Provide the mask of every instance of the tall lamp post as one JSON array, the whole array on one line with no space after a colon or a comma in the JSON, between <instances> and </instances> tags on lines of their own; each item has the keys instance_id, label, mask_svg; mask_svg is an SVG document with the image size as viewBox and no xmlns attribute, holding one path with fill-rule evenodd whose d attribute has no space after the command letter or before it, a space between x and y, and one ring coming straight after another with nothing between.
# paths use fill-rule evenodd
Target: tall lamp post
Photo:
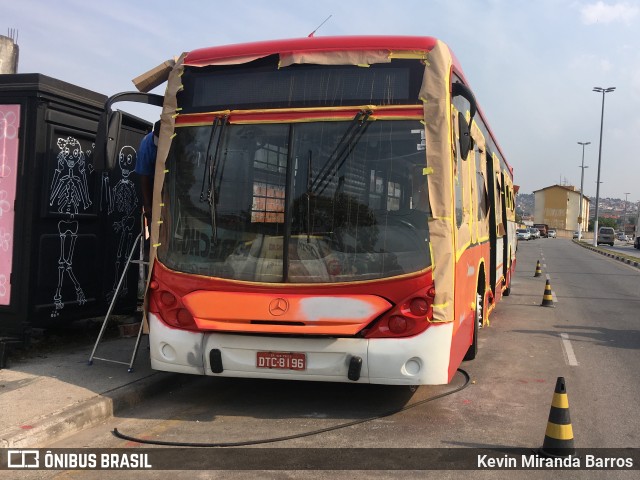
<instances>
[{"instance_id":1,"label":"tall lamp post","mask_svg":"<svg viewBox=\"0 0 640 480\"><path fill-rule=\"evenodd\" d=\"M594 231L593 246L597 246L598 228L599 204L600 175L601 167L602 142L603 126L604 112L605 94L614 91L616 87L610 87L606 88L598 87L593 87L594 92L602 93L602 99L601 122L599 146L597 177L596 203L595 208Z\"/></svg>"},{"instance_id":2,"label":"tall lamp post","mask_svg":"<svg viewBox=\"0 0 640 480\"><path fill-rule=\"evenodd\" d=\"M622 228L622 232L625 236L625 242L626 240L626 235L627 207L627 203L628 195L630 195L630 192L625 192L624 195L625 195L625 199L624 210Z\"/></svg>"},{"instance_id":3,"label":"tall lamp post","mask_svg":"<svg viewBox=\"0 0 640 480\"><path fill-rule=\"evenodd\" d=\"M584 165L584 156L585 146L590 144L592 142L576 142L580 145L582 145L582 156L581 175L580 198L578 218L578 241L581 241L582 237L582 230L585 219L583 215L583 195L584 173L584 169L589 167Z\"/></svg>"}]
</instances>

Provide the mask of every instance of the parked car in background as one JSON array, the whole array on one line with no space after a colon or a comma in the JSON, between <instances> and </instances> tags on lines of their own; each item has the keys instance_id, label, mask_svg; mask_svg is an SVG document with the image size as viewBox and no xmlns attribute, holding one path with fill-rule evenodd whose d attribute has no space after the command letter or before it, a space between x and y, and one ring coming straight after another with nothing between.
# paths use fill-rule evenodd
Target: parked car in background
<instances>
[{"instance_id":1,"label":"parked car in background","mask_svg":"<svg viewBox=\"0 0 640 480\"><path fill-rule=\"evenodd\" d=\"M579 238L580 234L579 236L579 231L574 231L573 233L573 237L571 238L575 239Z\"/></svg>"},{"instance_id":2,"label":"parked car in background","mask_svg":"<svg viewBox=\"0 0 640 480\"><path fill-rule=\"evenodd\" d=\"M617 238L618 240L626 242L627 240L627 235L626 235L623 233L619 233L617 236Z\"/></svg>"},{"instance_id":3,"label":"parked car in background","mask_svg":"<svg viewBox=\"0 0 640 480\"><path fill-rule=\"evenodd\" d=\"M517 229L516 231L517 239L520 240L524 240L528 241L531 239L531 235L528 229Z\"/></svg>"},{"instance_id":4,"label":"parked car in background","mask_svg":"<svg viewBox=\"0 0 640 480\"><path fill-rule=\"evenodd\" d=\"M540 231L536 228L532 227L528 227L528 231L530 232L532 240L533 239L535 239L540 238Z\"/></svg>"},{"instance_id":5,"label":"parked car in background","mask_svg":"<svg viewBox=\"0 0 640 480\"><path fill-rule=\"evenodd\" d=\"M548 225L546 224L533 224L533 228L534 228L538 229L540 233L540 237L548 238Z\"/></svg>"},{"instance_id":6,"label":"parked car in background","mask_svg":"<svg viewBox=\"0 0 640 480\"><path fill-rule=\"evenodd\" d=\"M615 230L611 227L600 227L598 231L597 240L597 244L609 244L610 246L614 246Z\"/></svg>"},{"instance_id":7,"label":"parked car in background","mask_svg":"<svg viewBox=\"0 0 640 480\"><path fill-rule=\"evenodd\" d=\"M552 229L548 230L548 238L557 238L557 233L555 229Z\"/></svg>"}]
</instances>

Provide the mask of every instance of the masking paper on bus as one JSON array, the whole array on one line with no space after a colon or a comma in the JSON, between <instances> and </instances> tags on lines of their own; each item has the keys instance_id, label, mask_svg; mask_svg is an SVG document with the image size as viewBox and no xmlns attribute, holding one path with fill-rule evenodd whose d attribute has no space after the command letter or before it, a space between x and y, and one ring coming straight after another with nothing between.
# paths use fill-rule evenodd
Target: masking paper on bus
<instances>
[{"instance_id":1,"label":"masking paper on bus","mask_svg":"<svg viewBox=\"0 0 640 480\"><path fill-rule=\"evenodd\" d=\"M428 154L425 161L425 168L430 195L432 217L429 221L429 226L435 289L436 293L433 311L433 322L448 322L453 320L454 306L454 271L456 252L454 242L455 218L452 210L453 186L450 143L440 139L440 131L451 131L450 116L450 96L441 94L449 91L452 58L449 49L444 43L437 41L433 49L427 54L424 76L419 96L423 101L425 128L425 138ZM159 222L162 214L168 214L168 209L161 208L162 197L161 193L165 174L165 164L171 144L177 108L177 94L182 87L181 78L185 53L175 63L168 76L168 82L162 116L162 124L157 159L153 202L150 262L154 260L158 244L164 240L159 237ZM373 63L388 63L394 55L403 52L381 51L357 51L353 52L299 52L280 54L280 68L299 63L310 63L331 65L346 64L366 66ZM166 63L136 78L138 88L148 88L161 79L165 68L169 68ZM224 64L244 63L256 58L237 57L223 60ZM311 268L320 276L325 275L314 262L300 262L307 269ZM259 265L261 272L267 275L273 266ZM468 231L465 236L472 235Z\"/></svg>"}]
</instances>

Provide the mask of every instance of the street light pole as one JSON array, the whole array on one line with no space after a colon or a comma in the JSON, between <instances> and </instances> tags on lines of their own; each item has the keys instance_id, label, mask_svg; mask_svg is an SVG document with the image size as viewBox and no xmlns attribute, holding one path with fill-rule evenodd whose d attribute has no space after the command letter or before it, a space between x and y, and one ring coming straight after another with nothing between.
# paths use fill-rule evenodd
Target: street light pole
<instances>
[{"instance_id":1,"label":"street light pole","mask_svg":"<svg viewBox=\"0 0 640 480\"><path fill-rule=\"evenodd\" d=\"M578 217L579 215L578 232L578 241L581 241L582 237L582 227L584 223L585 219L583 213L583 193L584 173L584 169L589 167L584 165L584 156L585 146L590 144L592 142L576 142L580 145L582 145L582 155L581 176L580 197L579 210ZM587 223L588 219L587 217ZM588 222L587 226L588 227Z\"/></svg>"},{"instance_id":2,"label":"street light pole","mask_svg":"<svg viewBox=\"0 0 640 480\"><path fill-rule=\"evenodd\" d=\"M602 93L602 99L601 122L599 146L597 177L596 202L595 209L594 229L593 246L597 246L598 228L599 202L600 177L601 165L602 141L605 95L607 93L613 92L616 87L610 87L606 88L598 87L593 87L594 92Z\"/></svg>"}]
</instances>

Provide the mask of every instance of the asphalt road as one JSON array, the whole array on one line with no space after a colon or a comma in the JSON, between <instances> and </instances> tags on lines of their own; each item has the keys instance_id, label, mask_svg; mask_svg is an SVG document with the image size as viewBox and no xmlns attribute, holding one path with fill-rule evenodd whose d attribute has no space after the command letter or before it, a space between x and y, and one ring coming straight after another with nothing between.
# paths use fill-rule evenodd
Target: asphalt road
<instances>
[{"instance_id":1,"label":"asphalt road","mask_svg":"<svg viewBox=\"0 0 640 480\"><path fill-rule=\"evenodd\" d=\"M187 378L165 394L101 425L47 447L55 448L106 447L134 448L141 444L113 437L113 428L133 437L182 442L240 442L298 435L355 421L363 423L266 445L270 447L368 448L463 447L491 448L508 447L538 448L543 444L556 378L565 377L575 447L640 447L640 419L638 414L640 351L640 270L587 250L564 238L520 243L517 254L517 269L510 296L502 300L491 317L491 325L481 331L479 357L462 365L471 377L471 383L462 390L432 401L428 400L465 384L460 373L449 386L420 387L415 393L404 387L201 378ZM215 478L426 478L434 474L441 478L504 478L507 472L448 472L334 472L224 472L218 472ZM633 472L602 472L562 471L562 478L635 478ZM549 472L510 471L509 478L549 478ZM540 306L548 278L553 292L554 308ZM209 472L173 472L173 478L210 478ZM95 478L97 472L62 472L58 478ZM377 415L417 404L403 412L374 419ZM54 478L53 472L34 472L30 478ZM165 478L166 472L144 472L145 478ZM542 265L542 277L533 277L538 259ZM112 473L108 478L130 478L123 474Z\"/></svg>"},{"instance_id":2,"label":"asphalt road","mask_svg":"<svg viewBox=\"0 0 640 480\"><path fill-rule=\"evenodd\" d=\"M624 255L634 257L640 259L640 250L634 248L633 243L624 242L616 241L613 247L604 245L600 245L600 248L604 248L613 252L624 254Z\"/></svg>"}]
</instances>

